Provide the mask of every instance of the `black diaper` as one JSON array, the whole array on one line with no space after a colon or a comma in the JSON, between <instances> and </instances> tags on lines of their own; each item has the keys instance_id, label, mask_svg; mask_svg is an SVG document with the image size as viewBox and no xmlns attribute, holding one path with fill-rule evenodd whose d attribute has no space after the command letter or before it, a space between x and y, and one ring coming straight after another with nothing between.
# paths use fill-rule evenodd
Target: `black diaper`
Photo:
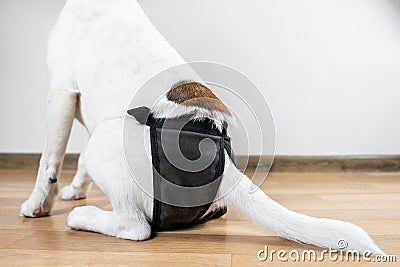
<instances>
[{"instance_id":1,"label":"black diaper","mask_svg":"<svg viewBox=\"0 0 400 267\"><path fill-rule=\"evenodd\" d=\"M216 127L211 119L194 120L184 116L174 119L156 119L151 116L150 111L146 106L127 111L129 114L136 118L139 123L148 125L150 129L151 148L153 169L154 202L152 226L153 230L164 230L185 227L219 217L226 213L226 207L220 208L211 213L206 214L218 191L224 169L225 157L224 150L232 157L230 139L227 135L225 124L221 133Z\"/></svg>"}]
</instances>

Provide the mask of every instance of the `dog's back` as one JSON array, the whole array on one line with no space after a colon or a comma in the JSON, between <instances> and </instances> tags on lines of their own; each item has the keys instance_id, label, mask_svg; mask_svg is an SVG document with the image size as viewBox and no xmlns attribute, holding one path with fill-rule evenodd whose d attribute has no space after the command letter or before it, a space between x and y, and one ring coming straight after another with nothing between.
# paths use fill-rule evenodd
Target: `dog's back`
<instances>
[{"instance_id":1,"label":"dog's back","mask_svg":"<svg viewBox=\"0 0 400 267\"><path fill-rule=\"evenodd\" d=\"M99 122L112 118L124 116L129 100L145 81L157 73L168 68L185 62L182 58L149 21L137 1L120 0L116 1L96 0L68 0L49 36L48 49L48 65L51 83L51 90L64 90L65 86L80 93L80 112L84 123L90 133ZM173 84L164 84L165 90Z\"/></svg>"}]
</instances>

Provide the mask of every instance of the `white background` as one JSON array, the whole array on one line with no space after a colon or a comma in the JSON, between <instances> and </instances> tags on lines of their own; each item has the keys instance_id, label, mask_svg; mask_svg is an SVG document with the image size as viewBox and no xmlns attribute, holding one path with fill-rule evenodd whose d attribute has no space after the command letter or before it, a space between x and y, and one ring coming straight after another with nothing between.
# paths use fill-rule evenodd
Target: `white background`
<instances>
[{"instance_id":1,"label":"white background","mask_svg":"<svg viewBox=\"0 0 400 267\"><path fill-rule=\"evenodd\" d=\"M219 62L235 67L250 77L260 88L269 101L276 122L277 140L277 155L337 155L400 154L400 0L168 0L141 0L141 4L155 25L187 60L206 60ZM45 58L46 48L46 35L64 4L64 0L0 0L0 153L13 152L40 152L44 143L47 85ZM67 152L80 152L85 136L83 129L75 125ZM247 129L251 136L252 129Z\"/></svg>"}]
</instances>

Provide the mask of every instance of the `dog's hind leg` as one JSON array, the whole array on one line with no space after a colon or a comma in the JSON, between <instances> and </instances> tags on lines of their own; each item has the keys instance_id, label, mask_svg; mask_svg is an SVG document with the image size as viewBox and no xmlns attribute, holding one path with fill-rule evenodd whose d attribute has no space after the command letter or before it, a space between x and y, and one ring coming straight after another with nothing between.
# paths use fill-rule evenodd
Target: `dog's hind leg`
<instances>
[{"instance_id":1,"label":"dog's hind leg","mask_svg":"<svg viewBox=\"0 0 400 267\"><path fill-rule=\"evenodd\" d=\"M67 221L67 226L71 229L98 232L106 235L133 240L143 240L149 238L151 233L151 228L149 222L151 216L153 199L144 192L133 179L125 162L124 156L122 135L123 123L123 118L103 122L97 126L90 138L85 151L81 155L84 159L86 168L93 181L105 194L108 198L112 206L113 211L105 211L95 207L87 207L89 206L75 208L69 215ZM145 151L139 152L144 143L143 127L133 123L132 136L134 142L129 145L135 152L137 163L135 165L139 169L135 173L148 180L151 175L151 163L146 156Z\"/></svg>"},{"instance_id":2,"label":"dog's hind leg","mask_svg":"<svg viewBox=\"0 0 400 267\"><path fill-rule=\"evenodd\" d=\"M79 158L78 163L78 167L74 177L70 185L63 187L61 191L60 195L63 200L74 200L83 199L87 197L87 194L92 184L90 177L87 172L85 166L84 162L83 155L80 155Z\"/></svg>"},{"instance_id":3,"label":"dog's hind leg","mask_svg":"<svg viewBox=\"0 0 400 267\"><path fill-rule=\"evenodd\" d=\"M75 115L78 92L67 88L53 85L50 89L47 110L47 134L44 149L41 158L35 186L31 195L21 206L20 214L27 217L37 217L49 215L54 203L55 198L58 192L58 187L57 182L59 177L66 148Z\"/></svg>"},{"instance_id":4,"label":"dog's hind leg","mask_svg":"<svg viewBox=\"0 0 400 267\"><path fill-rule=\"evenodd\" d=\"M93 206L83 206L72 209L74 210L68 215L67 223L67 227L71 229L95 232L120 238L138 241L148 239L151 234L151 228L142 212L138 211L129 214L124 211L119 212L113 211L106 211Z\"/></svg>"}]
</instances>

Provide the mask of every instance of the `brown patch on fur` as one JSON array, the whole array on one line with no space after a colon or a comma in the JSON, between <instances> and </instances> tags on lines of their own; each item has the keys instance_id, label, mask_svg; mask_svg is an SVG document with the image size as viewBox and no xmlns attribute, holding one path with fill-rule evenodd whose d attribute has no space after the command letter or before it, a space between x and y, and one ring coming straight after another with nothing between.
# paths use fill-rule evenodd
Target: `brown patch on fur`
<instances>
[{"instance_id":1,"label":"brown patch on fur","mask_svg":"<svg viewBox=\"0 0 400 267\"><path fill-rule=\"evenodd\" d=\"M173 86L173 87L167 94L167 99L176 103L181 104L187 106L193 106L216 111L231 115L231 114L227 108L217 96L209 89L203 85L199 83L192 81L183 81Z\"/></svg>"}]
</instances>

